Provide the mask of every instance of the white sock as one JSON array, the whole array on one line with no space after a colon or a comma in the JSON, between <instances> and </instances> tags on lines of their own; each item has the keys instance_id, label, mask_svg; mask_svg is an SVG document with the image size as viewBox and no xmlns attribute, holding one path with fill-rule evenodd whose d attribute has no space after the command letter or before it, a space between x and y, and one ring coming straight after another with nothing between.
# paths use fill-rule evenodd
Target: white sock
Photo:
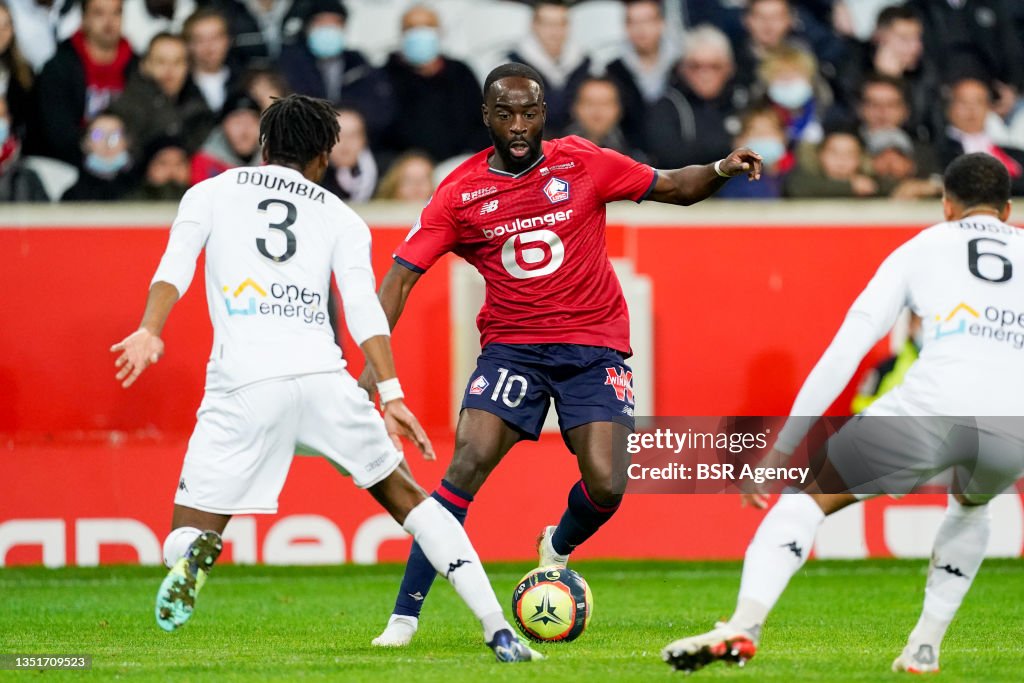
<instances>
[{"instance_id":1,"label":"white sock","mask_svg":"<svg viewBox=\"0 0 1024 683\"><path fill-rule=\"evenodd\" d=\"M812 497L803 493L790 493L781 496L778 502L764 518L746 552L737 607L729 622L733 626L749 631L756 641L769 611L773 608L792 576L804 563L811 549L817 530L825 516Z\"/></svg>"},{"instance_id":2,"label":"white sock","mask_svg":"<svg viewBox=\"0 0 1024 683\"><path fill-rule=\"evenodd\" d=\"M485 642L492 641L495 632L509 627L477 554L463 528L452 515L435 500L428 497L409 512L403 526L415 539L434 568L447 579L483 626Z\"/></svg>"},{"instance_id":3,"label":"white sock","mask_svg":"<svg viewBox=\"0 0 1024 683\"><path fill-rule=\"evenodd\" d=\"M163 548L163 558L165 566L169 568L173 567L181 557L183 557L191 544L202 532L201 530L193 527L181 527L171 531L164 541Z\"/></svg>"},{"instance_id":4,"label":"white sock","mask_svg":"<svg viewBox=\"0 0 1024 683\"><path fill-rule=\"evenodd\" d=\"M927 581L922 614L909 639L909 644L915 649L922 644L930 645L937 655L946 631L952 621L982 564L989 539L991 519L989 505L963 506L950 494L945 516L936 536Z\"/></svg>"}]
</instances>

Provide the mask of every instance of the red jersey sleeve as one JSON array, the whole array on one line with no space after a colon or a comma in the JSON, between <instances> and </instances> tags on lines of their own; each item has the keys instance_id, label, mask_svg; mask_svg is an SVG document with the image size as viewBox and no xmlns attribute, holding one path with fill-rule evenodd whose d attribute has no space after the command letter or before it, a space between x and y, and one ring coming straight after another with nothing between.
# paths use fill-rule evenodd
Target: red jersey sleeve
<instances>
[{"instance_id":1,"label":"red jersey sleeve","mask_svg":"<svg viewBox=\"0 0 1024 683\"><path fill-rule=\"evenodd\" d=\"M423 273L428 269L442 256L453 249L457 240L457 226L449 201L452 183L440 186L425 208L404 241L396 248L393 257L397 262L417 272Z\"/></svg>"},{"instance_id":2,"label":"red jersey sleeve","mask_svg":"<svg viewBox=\"0 0 1024 683\"><path fill-rule=\"evenodd\" d=\"M650 166L636 161L616 151L599 147L584 139L576 136L569 136L563 140L567 151L580 159L593 179L600 197L605 202L609 202L626 199L639 203L647 197L653 189L657 179L657 171Z\"/></svg>"}]
</instances>

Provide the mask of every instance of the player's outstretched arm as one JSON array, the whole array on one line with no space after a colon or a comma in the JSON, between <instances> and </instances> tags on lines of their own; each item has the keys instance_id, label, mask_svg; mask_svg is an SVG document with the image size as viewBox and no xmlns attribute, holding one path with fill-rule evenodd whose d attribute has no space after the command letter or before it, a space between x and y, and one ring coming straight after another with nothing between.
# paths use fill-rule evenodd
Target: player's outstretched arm
<instances>
[{"instance_id":1,"label":"player's outstretched arm","mask_svg":"<svg viewBox=\"0 0 1024 683\"><path fill-rule=\"evenodd\" d=\"M403 311L407 300L414 286L422 274L396 262L392 266L382 281L378 296L388 321L390 328L394 330Z\"/></svg>"},{"instance_id":2,"label":"player's outstretched arm","mask_svg":"<svg viewBox=\"0 0 1024 683\"><path fill-rule=\"evenodd\" d=\"M740 148L730 153L727 157L712 164L687 166L679 169L667 170L658 170L658 177L654 188L648 198L653 201L688 206L701 201L713 195L732 177L746 174L749 180L759 180L763 164L760 155L747 148Z\"/></svg>"},{"instance_id":3,"label":"player's outstretched arm","mask_svg":"<svg viewBox=\"0 0 1024 683\"><path fill-rule=\"evenodd\" d=\"M121 381L124 388L129 388L149 365L158 362L164 351L164 344L160 335L172 308L179 298L179 293L175 285L159 281L154 283L150 289L143 318L139 329L111 347L111 352L120 354L114 363L117 369L116 380Z\"/></svg>"},{"instance_id":4,"label":"player's outstretched arm","mask_svg":"<svg viewBox=\"0 0 1024 683\"><path fill-rule=\"evenodd\" d=\"M378 295L381 306L388 321L390 329L394 329L404 309L405 304L413 288L421 274L395 262L382 281ZM370 363L367 364L359 378L359 386L367 392L371 399L375 396L377 377Z\"/></svg>"},{"instance_id":5,"label":"player's outstretched arm","mask_svg":"<svg viewBox=\"0 0 1024 683\"><path fill-rule=\"evenodd\" d=\"M425 459L432 460L436 458L431 442L415 416L405 405L403 400L404 396L397 378L390 342L390 337L386 335L378 335L368 339L360 345L367 360L367 368L371 368L376 377L384 378L376 382L376 388L379 393L386 427L397 449L402 450L401 437L405 437L414 443L422 453Z\"/></svg>"}]
</instances>

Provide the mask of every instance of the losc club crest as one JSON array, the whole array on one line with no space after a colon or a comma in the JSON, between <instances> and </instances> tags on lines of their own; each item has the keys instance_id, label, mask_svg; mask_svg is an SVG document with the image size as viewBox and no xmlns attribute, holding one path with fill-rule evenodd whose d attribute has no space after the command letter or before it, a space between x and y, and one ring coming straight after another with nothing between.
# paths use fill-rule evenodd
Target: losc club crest
<instances>
[{"instance_id":1,"label":"losc club crest","mask_svg":"<svg viewBox=\"0 0 1024 683\"><path fill-rule=\"evenodd\" d=\"M562 202L568 200L570 196L569 190L570 186L568 182L557 177L553 177L543 186L543 192L551 204Z\"/></svg>"},{"instance_id":2,"label":"losc club crest","mask_svg":"<svg viewBox=\"0 0 1024 683\"><path fill-rule=\"evenodd\" d=\"M472 395L481 395L489 387L489 383L483 375L480 375L471 383L469 393Z\"/></svg>"}]
</instances>

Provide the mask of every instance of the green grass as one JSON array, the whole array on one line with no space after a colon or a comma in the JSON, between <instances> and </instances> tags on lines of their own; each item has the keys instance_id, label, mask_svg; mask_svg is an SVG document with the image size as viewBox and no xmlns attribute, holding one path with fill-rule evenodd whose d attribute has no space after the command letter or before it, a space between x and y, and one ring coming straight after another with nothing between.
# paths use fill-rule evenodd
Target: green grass
<instances>
[{"instance_id":1,"label":"green grass","mask_svg":"<svg viewBox=\"0 0 1024 683\"><path fill-rule=\"evenodd\" d=\"M674 638L703 631L731 611L739 576L738 563L580 562L574 566L589 580L597 606L589 630L575 643L541 647L549 659L535 664L500 666L483 646L476 623L448 586L437 584L425 611L421 632L411 647L399 651L373 649L368 643L386 621L400 574L400 566L296 568L223 566L216 569L188 626L167 635L153 623L153 598L163 572L156 568L124 567L49 569L11 568L0 570L0 653L93 655L92 672L44 672L45 680L91 677L188 681L209 680L479 681L624 681L679 680L658 658L660 647ZM744 669L715 665L694 675L702 679L731 678L753 681L900 681L888 668L918 616L926 567L925 561L810 562L793 581L765 630L761 653ZM940 680L1019 681L1024 677L1024 563L1012 560L987 561L945 641ZM524 564L492 564L487 568L501 600L506 602L517 579L529 568ZM0 676L23 679L41 674L0 672Z\"/></svg>"}]
</instances>

